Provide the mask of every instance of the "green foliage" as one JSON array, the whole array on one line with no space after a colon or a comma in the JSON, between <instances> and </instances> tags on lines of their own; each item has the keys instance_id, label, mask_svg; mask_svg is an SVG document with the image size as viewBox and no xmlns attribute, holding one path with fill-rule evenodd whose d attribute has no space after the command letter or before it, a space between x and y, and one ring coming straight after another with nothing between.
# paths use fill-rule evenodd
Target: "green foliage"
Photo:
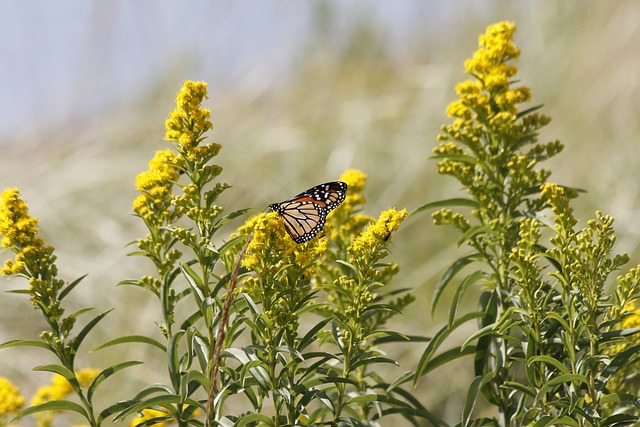
<instances>
[{"instance_id":1,"label":"green foliage","mask_svg":"<svg viewBox=\"0 0 640 427\"><path fill-rule=\"evenodd\" d=\"M77 369L76 358L84 341L111 311L102 312L82 324L78 321L89 307L67 315L62 301L80 288L82 277L69 284L58 278L53 247L45 245L17 190L4 191L0 208L1 244L16 255L2 268L2 275L25 277L31 287L14 292L27 295L48 324L39 339L8 341L0 348L33 347L51 352L57 361L33 369L54 374L53 380L19 416L36 415L40 426L51 426L54 413L64 410L85 419L90 426L132 418L131 425L225 426L378 425L400 418L413 425L448 426L403 386L466 356L473 356L473 376L456 426L564 425L616 427L640 422L638 367L640 312L636 305L640 286L640 266L619 277L612 291L608 291L611 276L628 262L628 256L614 254L613 218L599 213L581 229L570 205L578 191L547 182L551 172L538 166L563 150L560 142L538 143L538 133L551 119L537 112L541 107L521 108L532 99L528 87L517 86L515 61L520 53L512 41L515 25L502 23L490 26L480 40L480 48L464 66L473 79L456 86L459 97L447 110L454 123L442 127L441 143L434 151L439 173L455 177L468 194L420 206L416 213L436 208L434 223L452 226L460 235L457 243L468 251L451 263L434 290L431 311L448 306L447 322L431 337L413 337L387 328L388 320L401 313L415 298L409 289L388 289L399 265L388 261L393 235L408 213L389 208L376 219L363 214L366 176L351 169L340 178L350 187L345 202L328 216L324 234L298 246L289 238L277 213L262 213L250 218L230 236L222 233L250 209L228 212L217 200L230 186L217 180L223 169L213 163L222 146L205 141L211 127L210 112L201 106L207 95L205 83L187 81L177 97L177 106L166 122L166 139L172 147L158 152L135 181L139 194L132 206L137 217L146 225L149 234L135 241L135 254L152 262L154 274L120 282L147 291L158 302L160 340L143 334L115 337L95 349L114 352L116 346L145 344L166 363L166 382L150 384L135 392L125 389L119 401L97 409L96 397L101 385L113 375L142 362L121 360L101 370ZM404 347L417 342L428 342L415 371L389 378L398 362L384 351L391 345ZM461 342L450 344L473 321L478 329ZM477 310L465 310L470 292L479 294ZM20 397L3 382L12 395L11 414L19 412Z\"/></svg>"},{"instance_id":2,"label":"green foliage","mask_svg":"<svg viewBox=\"0 0 640 427\"><path fill-rule=\"evenodd\" d=\"M440 303L446 287L454 286L458 276L473 266L477 267L459 281L449 311L449 322L434 336L417 367L416 380L441 365L466 355L473 355L475 378L470 387L460 425L569 425L582 426L629 425L639 422L638 387L634 381L610 381L628 375L630 366L638 367L637 346L627 340L640 329L621 326L620 314L629 312L640 286L635 270L620 280L614 298L605 291L609 276L629 261L627 255L613 255L613 218L598 213L580 230L569 201L577 191L546 182L551 173L536 166L563 149L558 142L538 144L536 132L550 120L536 113L537 107L518 112L518 104L530 100L528 88L514 86L515 67L511 62L520 55L512 40L513 24L501 23L489 27L485 35L480 38L480 48L465 65L473 80L459 84L456 89L461 98L449 106L448 112L455 118L454 124L443 127L440 146L434 150L439 172L455 177L467 191L469 199L450 199L423 206L418 211L437 207L441 209L433 214L435 223L450 225L461 233L458 243L471 249L471 253L454 261L440 281L433 298L433 310ZM443 345L456 329L476 318L480 329L459 346L442 351ZM477 311L463 314L458 312L460 301L469 290L481 287ZM498 410L495 417L473 419L473 409L481 398ZM452 212L453 207L471 207L470 214ZM542 241L542 234L550 235L548 248Z\"/></svg>"}]
</instances>

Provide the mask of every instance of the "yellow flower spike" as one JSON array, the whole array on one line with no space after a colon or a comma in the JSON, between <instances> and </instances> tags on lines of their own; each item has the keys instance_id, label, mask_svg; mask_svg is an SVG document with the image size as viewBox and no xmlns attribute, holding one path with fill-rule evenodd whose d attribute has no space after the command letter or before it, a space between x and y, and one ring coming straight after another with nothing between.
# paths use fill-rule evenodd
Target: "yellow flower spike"
<instances>
[{"instance_id":1,"label":"yellow flower spike","mask_svg":"<svg viewBox=\"0 0 640 427\"><path fill-rule=\"evenodd\" d=\"M28 215L28 208L25 202L21 199L19 190L15 188L5 189L1 196L0 207L0 233L2 236L0 243L4 248L13 247L21 248L30 245L38 232L37 219L33 218Z\"/></svg>"},{"instance_id":2,"label":"yellow flower spike","mask_svg":"<svg viewBox=\"0 0 640 427\"><path fill-rule=\"evenodd\" d=\"M157 151L155 155L149 162L149 170L138 174L136 178L136 187L142 194L135 199L133 203L133 211L144 219L161 219L166 209L170 206L173 195L171 190L176 181L178 180L180 171L176 165L180 160L180 156L173 153L170 149Z\"/></svg>"},{"instance_id":3,"label":"yellow flower spike","mask_svg":"<svg viewBox=\"0 0 640 427\"><path fill-rule=\"evenodd\" d=\"M176 97L176 110L172 111L165 123L166 130L165 139L171 142L177 142L182 152L193 161L195 156L191 151L196 148L202 139L202 135L213 127L213 125L210 120L211 112L207 109L201 108L201 104L203 100L208 98L206 83L200 82L186 81Z\"/></svg>"},{"instance_id":4,"label":"yellow flower spike","mask_svg":"<svg viewBox=\"0 0 640 427\"><path fill-rule=\"evenodd\" d=\"M0 416L16 414L21 410L25 402L25 398L20 393L19 389L12 384L7 378L0 377Z\"/></svg>"},{"instance_id":5,"label":"yellow flower spike","mask_svg":"<svg viewBox=\"0 0 640 427\"><path fill-rule=\"evenodd\" d=\"M341 176L340 181L345 182L348 186L348 190L346 198L341 207L340 211L345 212L353 212L356 207L362 206L366 203L363 193L366 186L367 175L356 169L349 169Z\"/></svg>"},{"instance_id":6,"label":"yellow flower spike","mask_svg":"<svg viewBox=\"0 0 640 427\"><path fill-rule=\"evenodd\" d=\"M391 238L391 234L397 230L400 224L408 215L406 210L397 211L394 209L390 209L381 213L379 218L354 240L348 250L355 258L360 257L375 251L381 245L387 242Z\"/></svg>"},{"instance_id":7,"label":"yellow flower spike","mask_svg":"<svg viewBox=\"0 0 640 427\"><path fill-rule=\"evenodd\" d=\"M275 255L279 257L284 257L294 252L297 245L287 234L281 219L276 212L269 212L267 213L262 213L248 219L243 226L239 228L237 233L241 235L249 235L253 231L253 237L247 248L245 257L242 264L245 268L254 270L264 263L262 261L270 262L276 260L269 260L268 258Z\"/></svg>"}]
</instances>

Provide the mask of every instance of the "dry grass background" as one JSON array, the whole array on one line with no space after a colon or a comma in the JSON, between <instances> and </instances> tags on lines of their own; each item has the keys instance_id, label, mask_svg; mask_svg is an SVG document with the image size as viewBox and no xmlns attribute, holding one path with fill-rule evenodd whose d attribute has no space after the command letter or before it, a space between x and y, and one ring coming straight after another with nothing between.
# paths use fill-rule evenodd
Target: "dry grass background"
<instances>
[{"instance_id":1,"label":"dry grass background","mask_svg":"<svg viewBox=\"0 0 640 427\"><path fill-rule=\"evenodd\" d=\"M436 175L434 162L428 160L441 124L448 122L443 110L454 98L454 84L464 79L463 62L476 48L478 35L490 24L505 19L517 24L516 42L523 52L518 64L520 81L532 89L534 104L545 103L543 112L553 118L540 140L560 139L566 146L565 151L546 166L553 171L552 180L588 190L576 203L577 216L586 220L597 208L615 217L620 251L630 252L633 266L640 262L639 182L640 178L640 2L552 1L494 2L457 1L428 10L417 1L401 3L416 10L408 39L392 41L383 20L367 13L367 2L352 10L353 16L338 16L336 3L313 3L310 24L298 49L286 54L292 58L282 77L273 82L260 78L263 65L257 62L252 74L221 83L209 78L218 74L201 69L196 73L180 58L167 58L167 67L160 67L145 89L95 116L79 114L43 127L27 121L30 131L1 136L0 187L19 187L48 242L56 247L61 276L69 281L87 272L89 276L74 293L69 310L92 305L99 312L116 306L85 349L120 335L134 333L158 335L154 321L159 318L155 302L145 291L113 285L120 280L139 277L149 270L143 259L127 257L125 245L146 231L131 213L135 175L144 169L155 151L165 148L163 123L184 80L197 79L209 82L214 129L209 138L225 147L217 162L226 169L220 178L233 186L219 201L229 210L264 206L317 183L338 178L346 168L359 168L369 176L367 213L375 215L390 206L412 210L427 202L458 195L456 182ZM408 219L394 239L392 256L402 268L393 286L414 288L418 302L392 324L395 329L412 334L430 335L442 325L442 312L432 317L425 309L442 270L458 255L453 234L433 226L427 214ZM132 346L83 356L80 364L100 366L131 358L149 362L105 383L108 400L126 398L146 383L166 378L153 350ZM452 366L422 380L415 392L427 407L453 422L456 418L471 374ZM36 337L44 325L24 297L0 293L0 341ZM28 397L49 379L48 374L30 372L31 366L52 362L44 353L29 349L3 349L0 375L13 379ZM411 345L392 354L401 360L401 367L390 372L391 377L414 367L423 345ZM420 15L429 11L441 14L438 25L420 25ZM5 290L25 286L21 281L0 282ZM79 113L83 110L82 99L92 94L77 94ZM469 370L471 360L461 362Z\"/></svg>"}]
</instances>

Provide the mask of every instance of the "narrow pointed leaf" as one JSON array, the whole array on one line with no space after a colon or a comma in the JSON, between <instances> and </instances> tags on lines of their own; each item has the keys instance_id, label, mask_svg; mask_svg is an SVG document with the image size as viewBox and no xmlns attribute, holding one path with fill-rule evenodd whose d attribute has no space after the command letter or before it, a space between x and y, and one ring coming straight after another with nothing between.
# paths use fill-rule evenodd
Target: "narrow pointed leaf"
<instances>
[{"instance_id":1,"label":"narrow pointed leaf","mask_svg":"<svg viewBox=\"0 0 640 427\"><path fill-rule=\"evenodd\" d=\"M457 259L447 270L440 280L436 288L432 297L431 311L433 315L433 313L441 296L443 292L451 281L457 274L461 270L467 265L477 260L479 255L475 254L472 254L467 256Z\"/></svg>"},{"instance_id":2,"label":"narrow pointed leaf","mask_svg":"<svg viewBox=\"0 0 640 427\"><path fill-rule=\"evenodd\" d=\"M102 313L97 316L85 326L75 338L71 346L76 353L84 339L97 323L113 310L113 308Z\"/></svg>"},{"instance_id":3,"label":"narrow pointed leaf","mask_svg":"<svg viewBox=\"0 0 640 427\"><path fill-rule=\"evenodd\" d=\"M436 208L457 206L466 207L476 208L478 206L478 202L470 199L460 198L452 198L450 199L442 200L434 202L428 203L418 208L410 214L414 215L426 210L436 209Z\"/></svg>"},{"instance_id":4,"label":"narrow pointed leaf","mask_svg":"<svg viewBox=\"0 0 640 427\"><path fill-rule=\"evenodd\" d=\"M111 367L105 369L96 376L89 386L87 392L87 401L91 402L94 393L97 387L106 379L115 373L128 367L143 364L143 362L139 361L127 361L115 365Z\"/></svg>"},{"instance_id":5,"label":"narrow pointed leaf","mask_svg":"<svg viewBox=\"0 0 640 427\"><path fill-rule=\"evenodd\" d=\"M60 292L59 296L59 300L61 301L88 275L86 274L85 274L74 281L68 285Z\"/></svg>"},{"instance_id":6,"label":"narrow pointed leaf","mask_svg":"<svg viewBox=\"0 0 640 427\"><path fill-rule=\"evenodd\" d=\"M93 349L92 351L96 351L102 349L115 345L127 343L140 343L149 344L165 352L166 352L166 346L154 339L146 336L140 335L130 335L128 336L120 337L109 341Z\"/></svg>"},{"instance_id":7,"label":"narrow pointed leaf","mask_svg":"<svg viewBox=\"0 0 640 427\"><path fill-rule=\"evenodd\" d=\"M15 418L21 418L25 416L30 415L41 412L48 411L70 411L75 412L81 415L87 419L89 419L88 415L85 410L82 406L74 402L63 400L54 400L56 401L51 401L38 405L30 407L20 412Z\"/></svg>"},{"instance_id":8,"label":"narrow pointed leaf","mask_svg":"<svg viewBox=\"0 0 640 427\"><path fill-rule=\"evenodd\" d=\"M12 347L26 346L33 347L38 347L46 349L51 351L55 351L49 344L43 341L37 340L13 340L0 344L0 349Z\"/></svg>"}]
</instances>

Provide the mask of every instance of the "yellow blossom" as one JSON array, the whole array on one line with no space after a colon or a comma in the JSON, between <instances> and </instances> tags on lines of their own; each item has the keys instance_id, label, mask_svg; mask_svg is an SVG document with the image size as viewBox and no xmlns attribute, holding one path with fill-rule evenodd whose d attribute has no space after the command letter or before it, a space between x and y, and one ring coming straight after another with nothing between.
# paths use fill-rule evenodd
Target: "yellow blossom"
<instances>
[{"instance_id":1,"label":"yellow blossom","mask_svg":"<svg viewBox=\"0 0 640 427\"><path fill-rule=\"evenodd\" d=\"M253 270L259 267L273 251L281 256L286 256L294 251L296 244L287 234L282 220L276 212L268 212L259 214L248 219L243 226L238 229L238 234L243 234L247 235L253 232L253 237L247 248L245 257L242 262L243 267Z\"/></svg>"},{"instance_id":2,"label":"yellow blossom","mask_svg":"<svg viewBox=\"0 0 640 427\"><path fill-rule=\"evenodd\" d=\"M159 186L164 186L175 183L179 176L179 171L176 165L178 157L169 149L156 152L155 156L149 161L149 170L138 174L136 178L136 188L140 191L147 191Z\"/></svg>"},{"instance_id":3,"label":"yellow blossom","mask_svg":"<svg viewBox=\"0 0 640 427\"><path fill-rule=\"evenodd\" d=\"M622 329L640 328L640 306L638 308L635 300L626 304L623 310L623 313L634 313L629 315L628 315L623 319L622 324Z\"/></svg>"},{"instance_id":4,"label":"yellow blossom","mask_svg":"<svg viewBox=\"0 0 640 427\"><path fill-rule=\"evenodd\" d=\"M396 231L401 223L408 215L406 210L397 211L394 209L390 209L381 213L379 218L376 222L372 224L362 233L356 238L348 249L351 254L357 257L375 250L379 245L383 244L389 240L392 233Z\"/></svg>"},{"instance_id":5,"label":"yellow blossom","mask_svg":"<svg viewBox=\"0 0 640 427\"><path fill-rule=\"evenodd\" d=\"M349 169L341 176L340 180L346 183L348 187L347 197L343 203L344 207L343 210L352 211L354 207L364 205L365 201L363 194L366 184L366 174L356 169Z\"/></svg>"},{"instance_id":6,"label":"yellow blossom","mask_svg":"<svg viewBox=\"0 0 640 427\"><path fill-rule=\"evenodd\" d=\"M180 152L192 159L193 155L192 150L198 146L202 139L202 135L213 127L210 118L210 110L201 108L202 101L207 98L207 92L206 83L200 82L186 81L177 96L176 101L177 109L171 112L165 124L166 129L165 138L167 141L176 142L181 149Z\"/></svg>"},{"instance_id":7,"label":"yellow blossom","mask_svg":"<svg viewBox=\"0 0 640 427\"><path fill-rule=\"evenodd\" d=\"M12 384L9 380L3 377L0 377L0 416L14 414L18 413L24 405L25 401L24 397L20 393L19 389Z\"/></svg>"},{"instance_id":8,"label":"yellow blossom","mask_svg":"<svg viewBox=\"0 0 640 427\"><path fill-rule=\"evenodd\" d=\"M141 173L136 178L136 188L142 193L133 201L133 208L135 213L148 220L154 219L158 220L167 215L173 196L172 191L172 187L179 177L179 170L176 165L179 161L179 156L175 155L170 149L159 151L155 155L149 162L149 170Z\"/></svg>"},{"instance_id":9,"label":"yellow blossom","mask_svg":"<svg viewBox=\"0 0 640 427\"><path fill-rule=\"evenodd\" d=\"M38 232L37 219L29 216L26 203L21 199L19 189L11 188L6 190L1 194L0 211L0 233L2 236L0 243L4 248L13 247L21 248L30 244Z\"/></svg>"}]
</instances>

